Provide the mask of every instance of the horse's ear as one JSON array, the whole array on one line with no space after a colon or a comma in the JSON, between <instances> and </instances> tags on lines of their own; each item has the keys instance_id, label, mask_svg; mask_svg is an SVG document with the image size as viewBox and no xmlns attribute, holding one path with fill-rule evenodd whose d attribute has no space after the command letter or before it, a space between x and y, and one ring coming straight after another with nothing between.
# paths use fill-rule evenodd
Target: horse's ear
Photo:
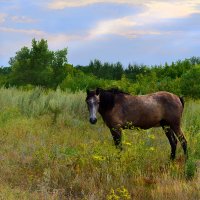
<instances>
[{"instance_id":1,"label":"horse's ear","mask_svg":"<svg viewBox=\"0 0 200 200\"><path fill-rule=\"evenodd\" d=\"M99 95L102 89L100 88L96 88L96 95Z\"/></svg>"}]
</instances>

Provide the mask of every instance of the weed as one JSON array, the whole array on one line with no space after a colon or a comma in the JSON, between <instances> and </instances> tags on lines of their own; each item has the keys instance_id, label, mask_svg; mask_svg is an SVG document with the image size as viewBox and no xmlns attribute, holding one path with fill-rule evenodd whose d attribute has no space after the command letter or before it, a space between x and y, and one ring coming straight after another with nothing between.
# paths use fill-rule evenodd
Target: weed
<instances>
[{"instance_id":1,"label":"weed","mask_svg":"<svg viewBox=\"0 0 200 200\"><path fill-rule=\"evenodd\" d=\"M170 146L166 137L162 129L141 130L137 129L123 131L123 151L118 151L113 144L113 140L108 128L104 125L103 120L99 120L95 126L90 125L88 121L88 113L85 101L85 92L70 93L69 91L64 92L60 90L52 91L46 91L40 88L27 91L23 91L15 88L6 89L0 88L0 163L0 199L91 199L134 199L138 200L157 199L181 199L200 199L199 192L199 169L200 147L199 113L200 103L199 101L188 100L186 103L182 123L183 130L188 141L189 153L189 158L186 163L182 156L182 149L180 144L177 145L177 157L173 163L169 161L168 156L170 153Z\"/></svg>"}]
</instances>

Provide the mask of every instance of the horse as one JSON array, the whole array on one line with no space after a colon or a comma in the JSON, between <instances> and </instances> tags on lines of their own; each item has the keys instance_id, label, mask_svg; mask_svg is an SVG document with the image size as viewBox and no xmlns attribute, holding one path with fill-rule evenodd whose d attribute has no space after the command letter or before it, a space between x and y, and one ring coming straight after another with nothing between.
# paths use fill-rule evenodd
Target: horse
<instances>
[{"instance_id":1,"label":"horse","mask_svg":"<svg viewBox=\"0 0 200 200\"><path fill-rule=\"evenodd\" d=\"M136 127L142 129L148 129L154 127L162 127L167 137L171 147L170 159L174 160L176 155L177 137L181 144L184 154L187 160L187 141L180 127L181 123L181 119L184 107L184 101L183 97L179 97L176 95L165 91L161 91L145 95L132 95L128 93L122 91L116 88L106 89L97 88L94 90L87 90L87 94L86 101L90 115L89 120L91 124L95 124L97 121L97 112L99 112L108 128L109 128L113 138L115 146L122 150L122 129L130 129Z\"/></svg>"}]
</instances>

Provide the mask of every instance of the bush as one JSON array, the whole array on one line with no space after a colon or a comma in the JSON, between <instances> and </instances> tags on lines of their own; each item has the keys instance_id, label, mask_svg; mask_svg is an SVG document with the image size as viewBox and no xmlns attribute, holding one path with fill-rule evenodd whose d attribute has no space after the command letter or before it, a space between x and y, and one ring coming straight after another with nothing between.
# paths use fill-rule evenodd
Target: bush
<instances>
[{"instance_id":1,"label":"bush","mask_svg":"<svg viewBox=\"0 0 200 200\"><path fill-rule=\"evenodd\" d=\"M74 74L68 74L66 78L63 81L60 86L60 88L64 90L68 89L73 92L75 92L81 90L85 90L87 88L95 88L101 86L105 87L104 86L104 81L100 79L98 79L94 76L93 75L89 76L90 75L86 75L82 72L78 71Z\"/></svg>"},{"instance_id":2,"label":"bush","mask_svg":"<svg viewBox=\"0 0 200 200\"><path fill-rule=\"evenodd\" d=\"M198 65L183 75L181 79L181 90L183 94L183 95L194 98L200 98L200 69L200 65Z\"/></svg>"}]
</instances>

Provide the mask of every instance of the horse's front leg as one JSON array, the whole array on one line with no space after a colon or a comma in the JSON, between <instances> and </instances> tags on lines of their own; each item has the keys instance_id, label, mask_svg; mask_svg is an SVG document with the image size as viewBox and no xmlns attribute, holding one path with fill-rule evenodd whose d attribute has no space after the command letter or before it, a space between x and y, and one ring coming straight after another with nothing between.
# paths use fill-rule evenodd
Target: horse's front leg
<instances>
[{"instance_id":1,"label":"horse's front leg","mask_svg":"<svg viewBox=\"0 0 200 200\"><path fill-rule=\"evenodd\" d=\"M121 150L122 150L122 132L120 128L115 129L117 128L110 128L111 133L114 141L114 143L116 147L117 148Z\"/></svg>"}]
</instances>

